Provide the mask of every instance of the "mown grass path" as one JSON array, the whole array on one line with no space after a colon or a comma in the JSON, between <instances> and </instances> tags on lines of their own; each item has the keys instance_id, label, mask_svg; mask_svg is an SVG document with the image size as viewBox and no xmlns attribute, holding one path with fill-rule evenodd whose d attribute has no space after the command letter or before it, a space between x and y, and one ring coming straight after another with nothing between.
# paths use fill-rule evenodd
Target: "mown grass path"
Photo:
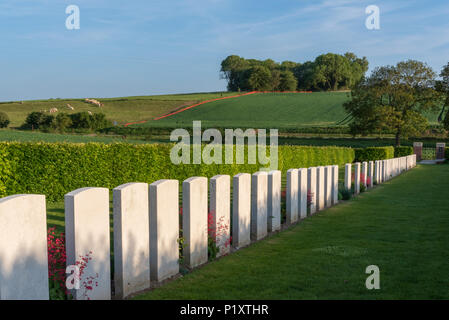
<instances>
[{"instance_id":1,"label":"mown grass path","mask_svg":"<svg viewBox=\"0 0 449 320\"><path fill-rule=\"evenodd\" d=\"M161 288L150 291L137 297L139 299L449 299L449 165L431 166L420 166L350 201L324 211L283 232L206 265L177 280L168 283ZM380 290L367 290L365 285L367 265L377 265L380 269Z\"/></svg>"}]
</instances>

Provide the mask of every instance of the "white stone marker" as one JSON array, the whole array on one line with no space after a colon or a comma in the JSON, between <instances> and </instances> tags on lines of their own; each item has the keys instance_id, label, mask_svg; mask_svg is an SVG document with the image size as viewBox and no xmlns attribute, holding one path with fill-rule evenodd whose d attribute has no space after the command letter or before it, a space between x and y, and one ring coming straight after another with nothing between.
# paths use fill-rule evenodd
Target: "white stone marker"
<instances>
[{"instance_id":1,"label":"white stone marker","mask_svg":"<svg viewBox=\"0 0 449 320\"><path fill-rule=\"evenodd\" d=\"M325 207L331 207L332 205L332 166L328 166L324 167L325 172L324 175L325 176L324 191Z\"/></svg>"},{"instance_id":2,"label":"white stone marker","mask_svg":"<svg viewBox=\"0 0 449 320\"><path fill-rule=\"evenodd\" d=\"M299 201L298 188L298 169L289 169L287 172L286 198L286 223L288 224L295 223L298 219L298 205Z\"/></svg>"},{"instance_id":3,"label":"white stone marker","mask_svg":"<svg viewBox=\"0 0 449 320\"><path fill-rule=\"evenodd\" d=\"M251 207L251 238L253 241L263 239L267 234L267 221L268 199L268 176L267 172L261 171L252 174L251 196L252 200Z\"/></svg>"},{"instance_id":4,"label":"white stone marker","mask_svg":"<svg viewBox=\"0 0 449 320\"><path fill-rule=\"evenodd\" d=\"M361 181L365 187L366 189L368 186L367 180L368 178L368 163L366 162L362 162L361 177Z\"/></svg>"},{"instance_id":5,"label":"white stone marker","mask_svg":"<svg viewBox=\"0 0 449 320\"><path fill-rule=\"evenodd\" d=\"M45 195L14 195L0 199L0 300L49 300L47 244L47 229Z\"/></svg>"},{"instance_id":6,"label":"white stone marker","mask_svg":"<svg viewBox=\"0 0 449 320\"><path fill-rule=\"evenodd\" d=\"M379 160L379 182L382 183L383 183L383 174L382 176L383 168L383 160Z\"/></svg>"},{"instance_id":7,"label":"white stone marker","mask_svg":"<svg viewBox=\"0 0 449 320\"><path fill-rule=\"evenodd\" d=\"M383 162L383 168L382 173L383 177L382 179L383 181L387 181L387 163L388 161L386 160L381 161Z\"/></svg>"},{"instance_id":8,"label":"white stone marker","mask_svg":"<svg viewBox=\"0 0 449 320\"><path fill-rule=\"evenodd\" d=\"M368 185L371 189L373 187L374 179L374 163L373 161L369 161L368 166L368 173L369 181Z\"/></svg>"},{"instance_id":9,"label":"white stone marker","mask_svg":"<svg viewBox=\"0 0 449 320\"><path fill-rule=\"evenodd\" d=\"M212 217L211 222L212 220L213 225L209 227L210 236L214 237L219 251L216 257L230 253L230 175L216 175L210 179L210 213Z\"/></svg>"},{"instance_id":10,"label":"white stone marker","mask_svg":"<svg viewBox=\"0 0 449 320\"><path fill-rule=\"evenodd\" d=\"M185 245L183 249L183 253L186 265L191 268L198 266L207 262L208 256L208 192L207 177L192 177L185 180L182 185L183 193L183 212L182 216L183 226L183 236L185 240Z\"/></svg>"},{"instance_id":11,"label":"white stone marker","mask_svg":"<svg viewBox=\"0 0 449 320\"><path fill-rule=\"evenodd\" d=\"M354 182L354 192L355 194L359 194L360 192L360 176L361 164L360 162L356 162L354 165L354 177L355 175Z\"/></svg>"},{"instance_id":12,"label":"white stone marker","mask_svg":"<svg viewBox=\"0 0 449 320\"><path fill-rule=\"evenodd\" d=\"M312 168L308 168L308 177L307 186L308 192L310 195L311 200L310 207L310 214L314 214L316 211L316 182L317 172L316 167L310 167Z\"/></svg>"},{"instance_id":13,"label":"white stone marker","mask_svg":"<svg viewBox=\"0 0 449 320\"><path fill-rule=\"evenodd\" d=\"M352 185L352 168L351 170L352 165L349 163L345 165L345 173L344 186L346 190L350 190Z\"/></svg>"},{"instance_id":14,"label":"white stone marker","mask_svg":"<svg viewBox=\"0 0 449 320\"><path fill-rule=\"evenodd\" d=\"M233 177L233 214L232 222L233 220L232 229L232 243L235 248L240 248L250 244L250 230L251 208L251 175L247 173L240 173Z\"/></svg>"},{"instance_id":15,"label":"white stone marker","mask_svg":"<svg viewBox=\"0 0 449 320\"><path fill-rule=\"evenodd\" d=\"M179 184L178 180L173 180L163 179L150 184L149 188L150 204L150 267L152 280L161 281L175 275L179 272L179 246L178 242L179 238Z\"/></svg>"},{"instance_id":16,"label":"white stone marker","mask_svg":"<svg viewBox=\"0 0 449 320\"><path fill-rule=\"evenodd\" d=\"M306 168L302 168L298 169L298 187L299 201L298 205L299 211L299 219L305 219L307 216L307 193L308 189L307 185L308 173Z\"/></svg>"},{"instance_id":17,"label":"white stone marker","mask_svg":"<svg viewBox=\"0 0 449 320\"><path fill-rule=\"evenodd\" d=\"M267 217L268 231L272 232L280 230L281 224L281 171L277 170L273 170L268 173L268 208Z\"/></svg>"},{"instance_id":18,"label":"white stone marker","mask_svg":"<svg viewBox=\"0 0 449 320\"><path fill-rule=\"evenodd\" d=\"M379 162L380 164L379 160L377 160L375 161L374 172L375 180L376 184L380 184L380 180L379 182L380 176L380 172L379 174L380 167Z\"/></svg>"},{"instance_id":19,"label":"white stone marker","mask_svg":"<svg viewBox=\"0 0 449 320\"><path fill-rule=\"evenodd\" d=\"M81 289L75 291L73 295L75 299L80 300L90 299L93 300L110 300L111 296L110 251L110 227L109 204L109 190L106 188L92 188L88 187L75 190L65 195L65 219L66 241L67 265L75 265L75 261L80 261L81 257L86 257L91 251L91 256L92 260L89 261L80 280L81 284L89 279L87 277L93 277L98 286L93 286L93 290L85 292L81 285Z\"/></svg>"},{"instance_id":20,"label":"white stone marker","mask_svg":"<svg viewBox=\"0 0 449 320\"><path fill-rule=\"evenodd\" d=\"M113 189L114 260L114 271L115 297L122 299L131 294L145 289L150 287L150 256L149 203L148 184L144 183L128 183L119 186Z\"/></svg>"},{"instance_id":21,"label":"white stone marker","mask_svg":"<svg viewBox=\"0 0 449 320\"><path fill-rule=\"evenodd\" d=\"M333 165L332 168L332 204L334 205L338 203L338 196L339 190L338 191L339 184L339 180L338 182L339 176L339 169L338 165Z\"/></svg>"},{"instance_id":22,"label":"white stone marker","mask_svg":"<svg viewBox=\"0 0 449 320\"><path fill-rule=\"evenodd\" d=\"M319 166L318 168L317 166L317 192L316 190L317 198L317 210L319 211L324 209L325 207L325 197L324 199L325 193L325 189L324 185L325 179L324 174L325 176L325 169L323 166Z\"/></svg>"}]
</instances>

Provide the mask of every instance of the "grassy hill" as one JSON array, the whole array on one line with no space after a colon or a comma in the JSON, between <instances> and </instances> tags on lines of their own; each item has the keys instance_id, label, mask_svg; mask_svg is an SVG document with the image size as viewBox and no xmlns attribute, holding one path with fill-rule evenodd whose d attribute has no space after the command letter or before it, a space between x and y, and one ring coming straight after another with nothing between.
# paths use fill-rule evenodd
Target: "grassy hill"
<instances>
[{"instance_id":1,"label":"grassy hill","mask_svg":"<svg viewBox=\"0 0 449 320\"><path fill-rule=\"evenodd\" d=\"M335 125L346 118L347 114L342 105L349 97L349 93L343 92L319 92L317 93L259 93L241 97L210 102L157 121L151 121L140 125L145 126L170 126L191 125L193 120L201 120L204 126L211 127L272 127L279 128L317 126L330 126Z\"/></svg>"},{"instance_id":2,"label":"grassy hill","mask_svg":"<svg viewBox=\"0 0 449 320\"><path fill-rule=\"evenodd\" d=\"M19 102L0 102L0 111L6 112L11 121L10 127L16 128L20 126L30 112L57 108L58 112L73 113L82 111L103 112L110 121L116 121L118 125L142 121L146 122L135 126L166 127L191 127L194 120L202 120L202 127L249 128L277 128L281 129L307 127L326 127L338 125L346 125L350 119L343 107L343 103L350 98L350 92L281 93L258 93L234 98L208 102L160 120L152 120L158 117L200 102L230 96L235 96L237 92L213 92L209 93L200 93L110 98L96 98L105 105L101 108L87 103L82 99L62 99L34 100ZM426 115L431 123L436 123L437 114ZM76 110L70 110L66 104L71 105Z\"/></svg>"},{"instance_id":3,"label":"grassy hill","mask_svg":"<svg viewBox=\"0 0 449 320\"><path fill-rule=\"evenodd\" d=\"M179 94L169 95L142 96L117 98L95 98L105 105L101 108L84 102L84 99L58 99L19 101L15 102L0 102L0 111L5 112L9 117L11 122L10 127L18 127L23 124L28 114L34 111L49 110L52 108L57 108L58 112L73 113L82 111L101 112L105 113L107 118L120 124L124 124L130 122L145 120L150 120L158 116L177 109L183 106L190 105L202 101L237 94L232 92L214 92L210 93ZM69 103L75 110L70 110L67 106Z\"/></svg>"}]
</instances>

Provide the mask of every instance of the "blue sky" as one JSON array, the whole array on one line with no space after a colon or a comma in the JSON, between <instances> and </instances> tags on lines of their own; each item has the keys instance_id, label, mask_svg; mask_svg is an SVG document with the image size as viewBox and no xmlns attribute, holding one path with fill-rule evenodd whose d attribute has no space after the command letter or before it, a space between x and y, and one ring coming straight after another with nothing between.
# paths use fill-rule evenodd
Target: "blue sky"
<instances>
[{"instance_id":1,"label":"blue sky","mask_svg":"<svg viewBox=\"0 0 449 320\"><path fill-rule=\"evenodd\" d=\"M226 82L219 79L220 62L228 55L235 54L248 58L264 59L271 58L277 61L289 60L301 62L314 59L317 55L328 52L343 53L349 51L368 58L371 71L374 66L390 64L407 59L415 59L427 62L438 73L449 60L449 2L445 0L269 0L131 0L127 1L109 0L1 0L0 8L0 101L53 98L108 97L226 90ZM81 14L81 30L66 30L66 7L72 4L79 6ZM365 8L369 5L377 5L380 9L380 30L367 30Z\"/></svg>"}]
</instances>

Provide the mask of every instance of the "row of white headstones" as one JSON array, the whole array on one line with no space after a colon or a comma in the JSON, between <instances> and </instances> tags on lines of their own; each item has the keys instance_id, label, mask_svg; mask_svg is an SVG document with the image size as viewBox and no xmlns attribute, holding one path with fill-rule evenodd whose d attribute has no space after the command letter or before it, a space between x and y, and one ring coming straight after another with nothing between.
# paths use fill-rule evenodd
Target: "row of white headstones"
<instances>
[{"instance_id":1,"label":"row of white headstones","mask_svg":"<svg viewBox=\"0 0 449 320\"><path fill-rule=\"evenodd\" d=\"M114 293L114 298L123 298L150 287L150 280L160 282L179 273L180 253L180 220L182 219L183 256L185 267L192 268L208 262L208 235L215 237L219 256L230 253L231 247L238 249L281 229L281 171L264 172L260 171L253 174L241 173L233 177L232 226L231 231L231 180L229 175L218 175L210 179L208 193L208 179L204 177L192 177L182 182L182 208L180 217L178 180L159 180L149 185L145 183L128 183L113 189ZM0 199L0 299L49 299L46 204L44 195L14 195ZM67 265L75 265L80 258L91 252L91 258L81 277L81 283L93 279L93 289L86 294L83 289L71 290L75 299L111 299L111 280L110 215L109 190L105 188L80 188L65 195L65 218ZM286 201L286 224L293 224L320 210L338 203L338 165L287 170ZM348 189L354 188L354 193L359 194L361 182L368 187L384 182L416 166L416 156L412 156L369 162L346 164L344 186ZM354 171L354 185L351 179Z\"/></svg>"}]
</instances>

